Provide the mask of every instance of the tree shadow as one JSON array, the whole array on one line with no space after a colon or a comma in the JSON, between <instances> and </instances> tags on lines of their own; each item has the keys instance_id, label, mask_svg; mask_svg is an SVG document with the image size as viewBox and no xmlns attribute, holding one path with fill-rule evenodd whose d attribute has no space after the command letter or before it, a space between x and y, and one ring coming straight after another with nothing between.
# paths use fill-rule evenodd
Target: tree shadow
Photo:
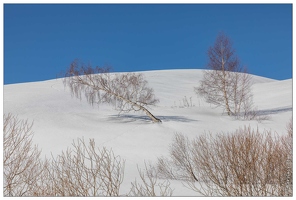
<instances>
[{"instance_id":1,"label":"tree shadow","mask_svg":"<svg viewBox=\"0 0 296 200\"><path fill-rule=\"evenodd\" d=\"M281 108L266 109L264 110L258 110L258 115L260 116L265 115L269 115L281 113L291 111L294 109L291 107L283 107Z\"/></svg>"},{"instance_id":2,"label":"tree shadow","mask_svg":"<svg viewBox=\"0 0 296 200\"><path fill-rule=\"evenodd\" d=\"M110 121L114 121L122 123L127 123L137 121L148 123L146 122L152 122L150 118L147 116L133 115L127 114L123 114L121 115L110 115L108 119ZM163 122L168 122L172 121L177 122L190 122L199 121L197 120L191 119L181 116L155 116L158 118Z\"/></svg>"}]
</instances>

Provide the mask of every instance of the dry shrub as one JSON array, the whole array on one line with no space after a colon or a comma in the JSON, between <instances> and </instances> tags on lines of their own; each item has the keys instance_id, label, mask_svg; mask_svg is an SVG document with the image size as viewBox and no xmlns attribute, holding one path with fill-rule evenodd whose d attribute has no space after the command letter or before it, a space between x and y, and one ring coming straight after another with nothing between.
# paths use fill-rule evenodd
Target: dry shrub
<instances>
[{"instance_id":1,"label":"dry shrub","mask_svg":"<svg viewBox=\"0 0 296 200\"><path fill-rule=\"evenodd\" d=\"M94 139L90 139L88 143L82 139L78 139L72 143L72 147L63 152L55 157L53 155L51 159L40 159L40 155L41 151L32 143L33 134L31 130L33 125L27 121L21 120L10 114L4 116L3 132L4 136L3 144L4 178L3 188L4 196L171 196L172 192L169 181L158 182L156 171L151 164L147 167L145 163L145 172L138 169L142 183L140 184L135 180L131 185L131 189L129 194L120 195L120 187L123 181L125 161L120 156L116 156L111 149L109 150L104 147L100 149L95 144Z\"/></svg>"},{"instance_id":2,"label":"dry shrub","mask_svg":"<svg viewBox=\"0 0 296 200\"><path fill-rule=\"evenodd\" d=\"M198 137L194 142L194 152L195 156L194 160L195 164L199 170L198 176L200 180L198 188L192 181L188 184L191 188L205 195L209 195L214 196L218 195L225 196L282 196L291 195L284 189L286 182L285 178L288 172L287 159L288 152L285 151L281 138L268 132L260 133L258 130L254 131L248 126L229 135L219 134L214 138L211 134Z\"/></svg>"},{"instance_id":3,"label":"dry shrub","mask_svg":"<svg viewBox=\"0 0 296 200\"><path fill-rule=\"evenodd\" d=\"M287 125L286 130L287 128L288 137L292 138L293 136L293 124L292 117Z\"/></svg>"},{"instance_id":4,"label":"dry shrub","mask_svg":"<svg viewBox=\"0 0 296 200\"><path fill-rule=\"evenodd\" d=\"M41 151L37 149L39 148L33 145L32 140L33 136L33 132L31 131L33 123L30 123L26 120L21 120L11 114L6 114L8 115L4 115L3 122L3 180L3 196L29 196L33 195L37 185L41 178L41 174L43 170L43 165L40 159L40 155Z\"/></svg>"},{"instance_id":5,"label":"dry shrub","mask_svg":"<svg viewBox=\"0 0 296 200\"><path fill-rule=\"evenodd\" d=\"M267 131L261 132L257 129L252 131L251 127L243 127L232 133L226 134L218 134L214 136L211 134L204 134L189 142L188 138L176 134L174 143L171 147L171 154L170 159L161 158L158 163L158 169L161 174L161 177L174 178L186 180L184 184L191 189L205 196L292 196L292 154L291 135L283 136L279 136ZM192 173L191 180L187 177ZM186 148L179 148L180 146L186 146ZM178 152L178 154L172 154L172 152ZM185 166L192 166L189 168Z\"/></svg>"},{"instance_id":6,"label":"dry shrub","mask_svg":"<svg viewBox=\"0 0 296 200\"><path fill-rule=\"evenodd\" d=\"M170 159L163 157L158 158L157 170L158 170L160 178L169 179L181 180L188 181L197 181L194 163L192 162L193 158L193 154L191 141L188 138L181 134L177 133L174 138L173 142L170 146Z\"/></svg>"},{"instance_id":7,"label":"dry shrub","mask_svg":"<svg viewBox=\"0 0 296 200\"><path fill-rule=\"evenodd\" d=\"M123 180L124 172L124 165L125 161L118 156L114 155L113 151L105 148L100 149L96 147L92 138L87 145L82 138L72 143L72 148L68 148L66 152L63 152L55 158L41 160L40 155L41 151L32 143L33 134L31 130L34 124L24 120L20 120L11 114L4 115L3 134L4 132L3 145L3 173L4 182L3 187L4 196L119 196L119 192L120 186Z\"/></svg>"},{"instance_id":8,"label":"dry shrub","mask_svg":"<svg viewBox=\"0 0 296 200\"><path fill-rule=\"evenodd\" d=\"M38 194L41 196L45 195L48 196L119 196L120 186L123 180L124 174L124 165L125 161L118 156L115 156L112 150L108 150L105 148L100 149L96 147L93 139L90 139L88 145L83 139L79 139L71 144L73 148L68 148L67 151L63 152L55 158L52 159L49 164L47 170L44 174L45 179L43 184L45 189L41 190L48 192L45 194Z\"/></svg>"},{"instance_id":9,"label":"dry shrub","mask_svg":"<svg viewBox=\"0 0 296 200\"><path fill-rule=\"evenodd\" d=\"M144 172L142 171L138 168L138 170L140 177L142 183L138 183L137 180L131 183L132 186L128 196L138 196L147 197L164 196L162 197L168 196L172 196L173 192L173 191L170 187L170 183L168 180L162 181L164 182L159 182L157 177L159 172L150 164L147 166L146 162L145 164L145 168Z\"/></svg>"},{"instance_id":10,"label":"dry shrub","mask_svg":"<svg viewBox=\"0 0 296 200\"><path fill-rule=\"evenodd\" d=\"M150 163L148 167L145 162L145 171L138 169L142 183L140 184L135 180L131 185L131 189L128 194L120 195L120 187L123 181L125 161L120 156L116 156L111 149L109 150L104 147L100 149L95 144L94 139L90 139L88 143L82 139L78 139L72 143L72 147L63 152L55 157L53 155L51 159L44 158L44 160L40 159L40 155L41 151L32 143L33 134L31 130L33 123L19 119L11 114L4 115L3 134L4 132L3 149L4 183L3 187L4 196L171 196L173 191L170 187L169 181L159 182L157 178L157 172Z\"/></svg>"}]
</instances>

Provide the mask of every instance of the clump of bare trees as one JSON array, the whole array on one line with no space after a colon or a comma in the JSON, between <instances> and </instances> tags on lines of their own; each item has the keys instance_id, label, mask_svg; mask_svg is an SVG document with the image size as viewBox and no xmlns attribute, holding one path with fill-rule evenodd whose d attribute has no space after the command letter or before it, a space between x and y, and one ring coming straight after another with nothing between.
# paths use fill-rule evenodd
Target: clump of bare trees
<instances>
[{"instance_id":1,"label":"clump of bare trees","mask_svg":"<svg viewBox=\"0 0 296 200\"><path fill-rule=\"evenodd\" d=\"M241 65L239 59L235 54L235 50L232 48L232 44L230 40L224 33L220 33L216 39L214 46L208 49L208 56L209 60L207 66L209 70L205 70L203 73L203 78L201 81L199 86L194 88L195 92L205 98L206 101L213 104L224 108L229 116L234 116L239 118L250 119L254 118L256 116L256 112L252 109L253 103L251 88L251 76L247 72L247 68Z\"/></svg>"},{"instance_id":2,"label":"clump of bare trees","mask_svg":"<svg viewBox=\"0 0 296 200\"><path fill-rule=\"evenodd\" d=\"M150 165L143 171L139 170L140 177L142 182L140 184L136 181L131 184L131 188L129 194L120 194L120 189L124 176L124 172L125 160L118 156L111 150L96 147L94 140L90 139L87 143L82 139L78 139L72 143L72 147L58 155L50 158L41 159L40 156L41 151L32 143L33 134L31 130L33 123L30 123L26 120L20 120L14 116L10 114L4 116L3 132L4 134L3 149L4 161L3 165L4 181L3 187L4 196L100 196L171 196L173 191L170 187L169 181L159 182L156 175L154 174L155 170Z\"/></svg>"},{"instance_id":3,"label":"clump of bare trees","mask_svg":"<svg viewBox=\"0 0 296 200\"><path fill-rule=\"evenodd\" d=\"M249 127L245 127L239 129L232 133L212 135L213 134L205 134L198 137L193 140L190 140L182 134L176 134L174 141L170 148L170 158L163 157L159 159L157 166L161 178L165 178L183 180L185 185L189 188L205 196L292 196L292 190L293 186L292 177L292 138L291 134L279 136L268 131L261 132L258 130L253 130Z\"/></svg>"},{"instance_id":4,"label":"clump of bare trees","mask_svg":"<svg viewBox=\"0 0 296 200\"><path fill-rule=\"evenodd\" d=\"M161 122L161 120L154 116L146 107L158 103L158 99L156 99L152 88L148 87L148 84L142 73L126 73L110 74L108 68L95 67L95 68L81 64L77 61L73 61L65 75L64 84L70 88L72 94L81 99L81 95L83 92L89 104L99 103L108 103L112 105L121 112L138 111L142 111L154 122Z\"/></svg>"}]
</instances>

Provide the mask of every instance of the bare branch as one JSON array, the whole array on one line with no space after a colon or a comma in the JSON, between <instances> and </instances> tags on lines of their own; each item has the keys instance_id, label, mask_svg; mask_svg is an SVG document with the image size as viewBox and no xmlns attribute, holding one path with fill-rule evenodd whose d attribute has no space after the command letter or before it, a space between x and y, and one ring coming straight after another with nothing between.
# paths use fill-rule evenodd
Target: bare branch
<instances>
[{"instance_id":1,"label":"bare branch","mask_svg":"<svg viewBox=\"0 0 296 200\"><path fill-rule=\"evenodd\" d=\"M110 74L108 68L98 68L100 67L93 68L90 66L85 66L77 62L79 61L74 61L70 66L65 75L64 84L70 88L72 95L73 95L81 99L81 95L83 92L87 100L91 105L95 104L108 103L112 105L121 112L138 111L142 111L155 122L161 122L161 120L157 118L149 112L145 106L154 105L159 102L155 97L153 89L148 87L148 82L144 78L143 74L139 73L126 73Z\"/></svg>"},{"instance_id":2,"label":"bare branch","mask_svg":"<svg viewBox=\"0 0 296 200\"><path fill-rule=\"evenodd\" d=\"M158 173L153 167L150 163L148 167L146 163L145 164L145 172L142 172L138 167L138 172L139 172L142 183L143 184L138 183L136 179L132 184L132 187L128 195L129 196L143 196L141 197L150 196L172 196L173 191L170 187L170 181L166 180L162 182L158 182L157 175Z\"/></svg>"},{"instance_id":3,"label":"bare branch","mask_svg":"<svg viewBox=\"0 0 296 200\"><path fill-rule=\"evenodd\" d=\"M124 165L125 161L118 156L115 156L112 150L102 149L96 148L94 140L92 139L86 144L83 139L78 139L77 142L72 144L73 149L68 148L66 152L62 152L62 154L52 159L51 164L48 169L47 180L50 189L54 194L56 196L119 196L119 192L120 186L123 180L124 172Z\"/></svg>"},{"instance_id":4,"label":"bare branch","mask_svg":"<svg viewBox=\"0 0 296 200\"><path fill-rule=\"evenodd\" d=\"M251 77L247 72L246 67L242 67L238 58L235 54L235 51L232 47L230 39L224 34L220 33L217 38L214 46L209 48L208 53L209 60L208 65L209 70L204 71L203 78L201 81L199 86L194 88L195 92L205 98L206 101L215 105L223 107L227 112L228 116L234 116L238 118L249 119L254 115L253 104L253 100L251 90L252 80L251 82Z\"/></svg>"},{"instance_id":5,"label":"bare branch","mask_svg":"<svg viewBox=\"0 0 296 200\"><path fill-rule=\"evenodd\" d=\"M41 152L37 146L33 146L32 140L33 132L31 131L33 123L30 123L26 120L20 120L16 117L11 114L6 114L8 115L4 115L3 128L3 175L4 180L3 187L4 196L25 196L32 195L34 190L40 179L40 175L43 170L43 164L40 159Z\"/></svg>"},{"instance_id":6,"label":"bare branch","mask_svg":"<svg viewBox=\"0 0 296 200\"><path fill-rule=\"evenodd\" d=\"M210 134L204 134L189 142L184 136L176 135L172 147L170 160L161 158L157 166L158 172L162 178L176 179L185 181L184 185L200 194L207 196L292 196L293 189L292 144L292 140L291 133L281 137L268 131L260 132L257 130L253 130L249 127L245 127L239 129L232 133L221 133L214 135ZM193 172L195 178L188 179L188 172Z\"/></svg>"}]
</instances>

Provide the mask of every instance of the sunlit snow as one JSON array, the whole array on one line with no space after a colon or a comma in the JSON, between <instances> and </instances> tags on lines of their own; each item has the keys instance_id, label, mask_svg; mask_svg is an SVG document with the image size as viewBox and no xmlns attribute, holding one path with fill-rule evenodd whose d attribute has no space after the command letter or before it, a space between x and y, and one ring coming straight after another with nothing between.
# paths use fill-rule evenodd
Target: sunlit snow
<instances>
[{"instance_id":1,"label":"sunlit snow","mask_svg":"<svg viewBox=\"0 0 296 200\"><path fill-rule=\"evenodd\" d=\"M160 155L168 155L171 142L175 133L182 133L191 138L209 131L214 133L232 131L245 125L250 125L261 130L271 130L281 134L286 133L286 125L292 117L292 79L279 81L257 76L253 76L254 85L252 87L254 98L254 104L261 113L269 115L270 119L263 122L236 120L223 114L223 110L208 103L194 93L193 87L197 87L202 77L202 70L162 70L142 72L154 90L156 96L160 101L157 106L153 106L148 110L162 120L161 124L152 123L144 113L138 112L124 113L120 115L109 105L91 106L84 99L81 101L71 96L70 91L65 88L61 79L57 79L39 82L4 85L4 113L12 113L22 119L33 121L34 141L42 151L43 156L55 155L69 147L74 140L82 137L86 140L94 138L97 146L111 148L115 154L120 156L126 160L124 181L120 191L123 195L130 190L130 182L139 177L137 170L137 165L143 169L145 161L155 162ZM174 190L173 196L193 196L197 193L186 188L178 181L171 181L171 186Z\"/></svg>"}]
</instances>

